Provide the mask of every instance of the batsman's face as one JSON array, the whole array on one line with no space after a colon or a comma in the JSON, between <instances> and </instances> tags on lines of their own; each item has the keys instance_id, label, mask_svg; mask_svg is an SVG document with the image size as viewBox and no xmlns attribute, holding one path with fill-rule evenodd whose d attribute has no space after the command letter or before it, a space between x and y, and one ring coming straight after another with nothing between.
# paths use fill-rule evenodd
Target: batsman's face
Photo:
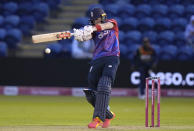
<instances>
[{"instance_id":1,"label":"batsman's face","mask_svg":"<svg viewBox=\"0 0 194 131\"><path fill-rule=\"evenodd\" d=\"M101 18L99 18L95 20L94 22L95 26L96 24L100 24L101 22Z\"/></svg>"}]
</instances>

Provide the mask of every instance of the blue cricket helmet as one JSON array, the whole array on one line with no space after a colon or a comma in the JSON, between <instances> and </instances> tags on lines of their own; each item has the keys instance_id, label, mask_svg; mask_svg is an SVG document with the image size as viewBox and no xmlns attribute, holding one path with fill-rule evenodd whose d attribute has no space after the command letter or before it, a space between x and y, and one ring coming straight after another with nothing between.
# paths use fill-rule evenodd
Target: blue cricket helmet
<instances>
[{"instance_id":1,"label":"blue cricket helmet","mask_svg":"<svg viewBox=\"0 0 194 131\"><path fill-rule=\"evenodd\" d=\"M94 21L98 19L98 18L102 18L102 22L105 22L107 16L106 15L106 14L102 8L95 8L91 10L90 15L90 20L91 24L94 24Z\"/></svg>"}]
</instances>

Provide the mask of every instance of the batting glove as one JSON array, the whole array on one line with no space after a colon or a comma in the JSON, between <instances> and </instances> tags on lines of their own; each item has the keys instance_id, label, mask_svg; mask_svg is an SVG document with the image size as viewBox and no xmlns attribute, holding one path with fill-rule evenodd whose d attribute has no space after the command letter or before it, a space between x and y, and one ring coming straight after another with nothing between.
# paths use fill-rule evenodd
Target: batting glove
<instances>
[{"instance_id":1,"label":"batting glove","mask_svg":"<svg viewBox=\"0 0 194 131\"><path fill-rule=\"evenodd\" d=\"M79 29L73 29L74 33L74 38L78 41L83 42L84 41L83 36L83 30Z\"/></svg>"},{"instance_id":2,"label":"batting glove","mask_svg":"<svg viewBox=\"0 0 194 131\"><path fill-rule=\"evenodd\" d=\"M83 33L83 39L86 40L86 41L91 39L92 38L93 28L92 26L86 25L88 26L84 26Z\"/></svg>"}]
</instances>

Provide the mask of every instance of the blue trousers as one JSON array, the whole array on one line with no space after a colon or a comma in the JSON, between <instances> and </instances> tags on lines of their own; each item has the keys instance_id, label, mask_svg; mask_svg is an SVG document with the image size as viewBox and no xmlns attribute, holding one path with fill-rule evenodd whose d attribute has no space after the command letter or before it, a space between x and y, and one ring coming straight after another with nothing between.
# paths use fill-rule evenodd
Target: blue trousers
<instances>
[{"instance_id":1,"label":"blue trousers","mask_svg":"<svg viewBox=\"0 0 194 131\"><path fill-rule=\"evenodd\" d=\"M112 82L113 85L114 81L116 75L117 69L120 63L119 57L115 56L105 56L107 57L103 57L95 60L91 62L91 66L88 74L88 84L89 88L94 89L92 90L97 90L97 86L99 81L102 76L107 76L111 78Z\"/></svg>"}]
</instances>

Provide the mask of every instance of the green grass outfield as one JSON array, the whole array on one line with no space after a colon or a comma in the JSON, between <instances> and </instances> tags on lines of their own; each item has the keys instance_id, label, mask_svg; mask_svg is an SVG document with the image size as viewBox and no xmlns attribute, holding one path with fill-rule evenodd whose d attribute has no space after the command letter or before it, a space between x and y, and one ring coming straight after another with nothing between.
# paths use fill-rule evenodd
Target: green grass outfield
<instances>
[{"instance_id":1,"label":"green grass outfield","mask_svg":"<svg viewBox=\"0 0 194 131\"><path fill-rule=\"evenodd\" d=\"M0 131L88 131L93 129L87 129L87 124L90 122L92 115L93 108L86 102L85 98L81 97L52 96L0 96ZM160 131L194 131L194 98L161 98L161 128L144 128L145 118L145 102L134 97L112 97L110 105L112 110L116 113L116 118L112 121L112 125L107 129L103 129L100 127L94 130L115 131L146 131L150 130L155 131L155 130Z\"/></svg>"}]
</instances>

